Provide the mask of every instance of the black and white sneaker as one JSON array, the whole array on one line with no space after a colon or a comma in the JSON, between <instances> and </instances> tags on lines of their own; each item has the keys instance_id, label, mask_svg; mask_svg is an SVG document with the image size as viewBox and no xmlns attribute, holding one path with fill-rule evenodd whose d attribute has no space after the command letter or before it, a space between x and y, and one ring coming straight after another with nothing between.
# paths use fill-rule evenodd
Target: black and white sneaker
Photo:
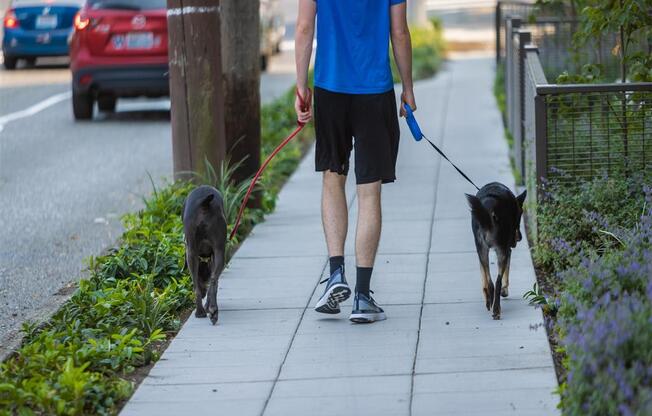
<instances>
[{"instance_id":1,"label":"black and white sneaker","mask_svg":"<svg viewBox=\"0 0 652 416\"><path fill-rule=\"evenodd\" d=\"M352 312L349 319L355 323L371 323L377 321L385 320L386 316L383 309L377 305L373 298L369 295L366 295L362 293L356 292L354 299Z\"/></svg>"},{"instance_id":2,"label":"black and white sneaker","mask_svg":"<svg viewBox=\"0 0 652 416\"><path fill-rule=\"evenodd\" d=\"M315 311L327 314L335 314L340 313L339 304L349 298L351 291L346 281L344 274L344 268L340 267L327 279L320 282L321 283L327 282L325 290L323 294L318 301L315 307Z\"/></svg>"}]
</instances>

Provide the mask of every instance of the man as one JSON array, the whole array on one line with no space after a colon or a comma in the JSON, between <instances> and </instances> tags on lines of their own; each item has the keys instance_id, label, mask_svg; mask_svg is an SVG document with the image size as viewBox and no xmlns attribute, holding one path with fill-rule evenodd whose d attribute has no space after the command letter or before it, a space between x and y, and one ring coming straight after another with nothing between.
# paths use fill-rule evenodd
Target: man
<instances>
[{"instance_id":1,"label":"man","mask_svg":"<svg viewBox=\"0 0 652 416\"><path fill-rule=\"evenodd\" d=\"M323 173L322 220L330 261L330 278L325 281L326 287L315 308L317 312L335 314L340 312L339 304L350 296L351 291L345 279L344 262L344 249L348 226L348 217L345 187L351 149L355 150L355 171L357 187L358 213L355 244L357 265L355 295L350 320L357 323L368 323L385 319L384 311L372 298L369 286L381 231L381 184L394 182L399 140L398 116L389 59L389 44L390 38L402 82L402 101L416 110L411 74L412 58L410 34L407 26L405 0L299 0L295 47L297 74L297 97L295 108L300 122L309 122L313 115L307 77L312 48L316 17L317 23L317 46L315 68L314 110L316 134L316 170Z\"/></svg>"}]
</instances>

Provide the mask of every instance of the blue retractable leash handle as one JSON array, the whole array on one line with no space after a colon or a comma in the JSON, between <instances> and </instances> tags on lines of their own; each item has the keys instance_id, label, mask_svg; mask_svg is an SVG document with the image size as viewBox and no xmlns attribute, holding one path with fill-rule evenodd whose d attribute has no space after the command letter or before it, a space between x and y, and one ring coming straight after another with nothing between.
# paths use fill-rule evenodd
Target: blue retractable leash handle
<instances>
[{"instance_id":1,"label":"blue retractable leash handle","mask_svg":"<svg viewBox=\"0 0 652 416\"><path fill-rule=\"evenodd\" d=\"M420 141L424 136L418 124L413 112L411 108L408 104L404 103L404 109L406 112L406 120L409 128L413 136L416 141Z\"/></svg>"},{"instance_id":2,"label":"blue retractable leash handle","mask_svg":"<svg viewBox=\"0 0 652 416\"><path fill-rule=\"evenodd\" d=\"M462 176L479 191L479 188L471 179L448 158L438 147L423 134L411 108L408 104L404 103L403 105L406 113L406 120L409 128L415 140L419 141L423 138L445 159L456 169L458 173Z\"/></svg>"}]
</instances>

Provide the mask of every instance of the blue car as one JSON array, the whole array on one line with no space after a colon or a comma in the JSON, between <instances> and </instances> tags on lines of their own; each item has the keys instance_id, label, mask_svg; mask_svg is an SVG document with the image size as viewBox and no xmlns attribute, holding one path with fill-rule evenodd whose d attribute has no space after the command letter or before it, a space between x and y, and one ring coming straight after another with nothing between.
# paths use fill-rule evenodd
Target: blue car
<instances>
[{"instance_id":1,"label":"blue car","mask_svg":"<svg viewBox=\"0 0 652 416\"><path fill-rule=\"evenodd\" d=\"M12 0L3 21L4 34L2 44L5 69L15 69L19 59L24 59L33 64L37 57L54 56L66 56L69 52L68 40L73 28L73 23L75 16L84 0Z\"/></svg>"}]
</instances>

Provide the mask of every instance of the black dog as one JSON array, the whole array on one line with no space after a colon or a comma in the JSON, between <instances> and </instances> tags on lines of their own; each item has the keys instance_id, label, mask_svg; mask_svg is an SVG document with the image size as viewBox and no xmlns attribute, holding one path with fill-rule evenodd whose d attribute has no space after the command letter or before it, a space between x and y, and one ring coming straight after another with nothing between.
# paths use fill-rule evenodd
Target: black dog
<instances>
[{"instance_id":1,"label":"black dog","mask_svg":"<svg viewBox=\"0 0 652 416\"><path fill-rule=\"evenodd\" d=\"M196 300L196 309L195 316L199 318L207 317L207 311L211 321L214 325L218 318L217 293L218 279L224 268L227 226L224 211L224 205L222 196L216 189L210 186L200 186L193 190L187 198L184 205L183 220L186 245L186 259L193 281ZM208 286L208 294L205 306L202 306L202 300L207 293Z\"/></svg>"},{"instance_id":2,"label":"black dog","mask_svg":"<svg viewBox=\"0 0 652 416\"><path fill-rule=\"evenodd\" d=\"M491 311L494 319L500 319L501 310L500 305L500 296L508 297L509 274L511 251L522 238L520 231L520 223L523 210L523 204L526 197L526 191L516 197L509 188L499 183L495 182L486 185L474 196L466 194L472 215L472 227L476 248L480 260L483 289L487 309ZM489 264L489 248L495 249L498 260L498 275L495 286L491 279Z\"/></svg>"}]
</instances>

